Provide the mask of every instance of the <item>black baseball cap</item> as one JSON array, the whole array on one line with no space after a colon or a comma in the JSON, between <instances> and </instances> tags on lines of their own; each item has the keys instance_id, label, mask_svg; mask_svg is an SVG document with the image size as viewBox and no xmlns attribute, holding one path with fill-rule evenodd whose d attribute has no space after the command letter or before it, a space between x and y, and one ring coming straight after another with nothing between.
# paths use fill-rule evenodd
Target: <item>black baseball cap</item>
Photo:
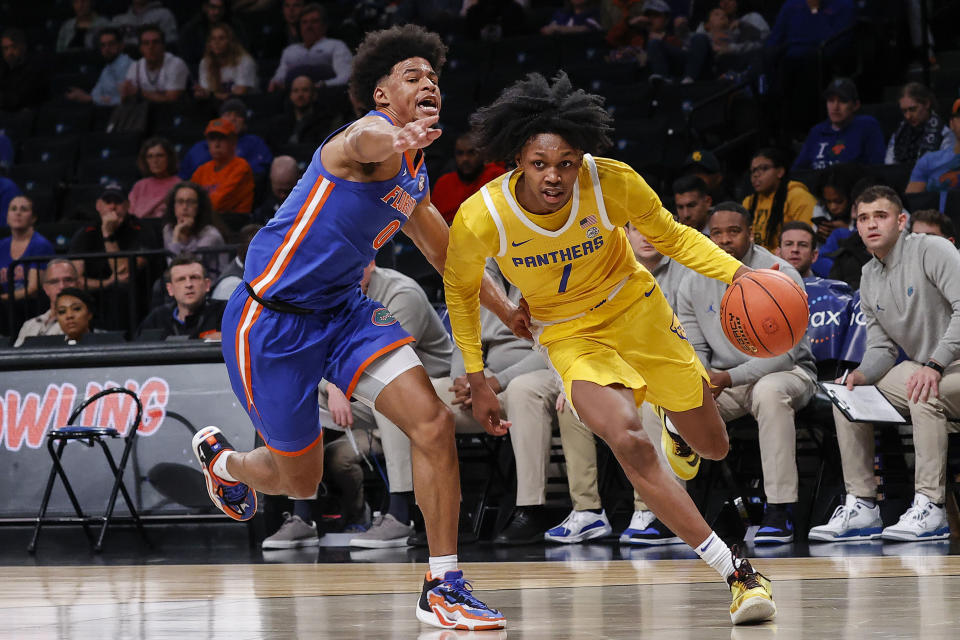
<instances>
[{"instance_id":1,"label":"black baseball cap","mask_svg":"<svg viewBox=\"0 0 960 640\"><path fill-rule=\"evenodd\" d=\"M128 198L126 189L120 183L113 181L103 184L103 188L98 197L100 200L104 200L106 202L112 202L121 203L127 201Z\"/></svg>"},{"instance_id":2,"label":"black baseball cap","mask_svg":"<svg viewBox=\"0 0 960 640\"><path fill-rule=\"evenodd\" d=\"M824 92L824 99L828 99L835 96L839 98L844 102L855 102L859 101L858 92L856 85L850 78L834 78Z\"/></svg>"},{"instance_id":3,"label":"black baseball cap","mask_svg":"<svg viewBox=\"0 0 960 640\"><path fill-rule=\"evenodd\" d=\"M709 173L714 174L721 172L721 166L716 156L710 151L703 149L695 149L685 158L682 169L688 169L697 167L701 167Z\"/></svg>"}]
</instances>

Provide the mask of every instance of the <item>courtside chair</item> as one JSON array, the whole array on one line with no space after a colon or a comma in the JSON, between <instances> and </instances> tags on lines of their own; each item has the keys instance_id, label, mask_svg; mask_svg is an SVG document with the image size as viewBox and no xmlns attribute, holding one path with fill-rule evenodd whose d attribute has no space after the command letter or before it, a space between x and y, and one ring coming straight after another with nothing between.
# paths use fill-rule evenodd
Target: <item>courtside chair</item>
<instances>
[{"instance_id":1,"label":"courtside chair","mask_svg":"<svg viewBox=\"0 0 960 640\"><path fill-rule=\"evenodd\" d=\"M105 535L112 518L118 493L122 494L133 521L145 541L149 543L144 527L123 480L123 475L140 426L143 410L142 403L135 393L125 388L113 387L102 391L85 400L73 411L64 427L52 430L47 435L47 448L52 460L52 465L28 550L31 554L35 553L42 524L53 522L75 522L81 524L94 552L102 551ZM102 449L114 479L104 515L96 517L85 516L61 462L64 449L69 442L77 442L91 448L97 443ZM137 408L135 417L124 436L116 428L78 425L74 422L89 405L110 394L125 394L131 396ZM58 475L76 513L76 517L62 518L49 518L46 514L54 484ZM118 466L107 444L107 440L123 438L124 445ZM94 539L89 525L95 522L101 523L99 535Z\"/></svg>"}]
</instances>

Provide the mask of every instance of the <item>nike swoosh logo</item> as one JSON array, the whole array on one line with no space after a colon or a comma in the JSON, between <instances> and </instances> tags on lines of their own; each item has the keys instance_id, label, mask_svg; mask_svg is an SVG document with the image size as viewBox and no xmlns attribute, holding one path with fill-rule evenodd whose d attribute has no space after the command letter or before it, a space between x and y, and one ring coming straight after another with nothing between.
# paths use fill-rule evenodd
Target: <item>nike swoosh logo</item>
<instances>
[{"instance_id":1,"label":"nike swoosh logo","mask_svg":"<svg viewBox=\"0 0 960 640\"><path fill-rule=\"evenodd\" d=\"M696 467L699 463L699 456L695 456L693 460L686 460L686 463L691 467Z\"/></svg>"},{"instance_id":2,"label":"nike swoosh logo","mask_svg":"<svg viewBox=\"0 0 960 640\"><path fill-rule=\"evenodd\" d=\"M715 539L711 539L710 541L699 550L702 554L703 553L711 546Z\"/></svg>"},{"instance_id":3,"label":"nike swoosh logo","mask_svg":"<svg viewBox=\"0 0 960 640\"><path fill-rule=\"evenodd\" d=\"M524 241L517 243L519 242L513 242L511 243L513 247L518 247L531 241L533 239L529 239Z\"/></svg>"},{"instance_id":4,"label":"nike swoosh logo","mask_svg":"<svg viewBox=\"0 0 960 640\"><path fill-rule=\"evenodd\" d=\"M649 290L649 291L644 293L645 297L649 297L653 293L656 288L656 285Z\"/></svg>"}]
</instances>

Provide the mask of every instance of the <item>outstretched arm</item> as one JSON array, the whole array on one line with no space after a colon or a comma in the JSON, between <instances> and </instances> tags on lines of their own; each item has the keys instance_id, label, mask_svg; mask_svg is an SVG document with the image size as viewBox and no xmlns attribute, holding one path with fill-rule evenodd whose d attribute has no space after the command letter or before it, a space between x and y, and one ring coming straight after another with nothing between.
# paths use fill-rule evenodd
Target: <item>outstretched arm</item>
<instances>
[{"instance_id":1,"label":"outstretched arm","mask_svg":"<svg viewBox=\"0 0 960 640\"><path fill-rule=\"evenodd\" d=\"M383 118L375 116L369 116L360 119L348 127L344 133L343 152L352 161L363 164L380 163L397 154L407 150L424 148L441 136L441 130L430 127L438 121L439 116L433 116L414 121L402 127L395 126Z\"/></svg>"}]
</instances>

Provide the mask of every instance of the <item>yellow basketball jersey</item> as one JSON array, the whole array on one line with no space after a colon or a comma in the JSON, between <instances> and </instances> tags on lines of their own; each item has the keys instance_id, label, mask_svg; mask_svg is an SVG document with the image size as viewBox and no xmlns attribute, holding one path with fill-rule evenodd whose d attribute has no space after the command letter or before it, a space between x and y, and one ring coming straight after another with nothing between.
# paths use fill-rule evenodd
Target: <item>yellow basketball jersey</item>
<instances>
[{"instance_id":1,"label":"yellow basketball jersey","mask_svg":"<svg viewBox=\"0 0 960 640\"><path fill-rule=\"evenodd\" d=\"M552 322L578 315L600 303L621 286L630 275L644 270L637 262L622 227L612 224L607 214L595 160L588 153L584 158L570 201L559 211L548 216L537 216L522 209L513 194L520 173L513 171L485 185L479 193L499 232L500 249L495 257L504 276L522 292L530 307L532 316L539 321ZM552 230L537 224L546 220L561 222L559 228ZM649 207L644 203L637 203L638 208Z\"/></svg>"}]
</instances>

